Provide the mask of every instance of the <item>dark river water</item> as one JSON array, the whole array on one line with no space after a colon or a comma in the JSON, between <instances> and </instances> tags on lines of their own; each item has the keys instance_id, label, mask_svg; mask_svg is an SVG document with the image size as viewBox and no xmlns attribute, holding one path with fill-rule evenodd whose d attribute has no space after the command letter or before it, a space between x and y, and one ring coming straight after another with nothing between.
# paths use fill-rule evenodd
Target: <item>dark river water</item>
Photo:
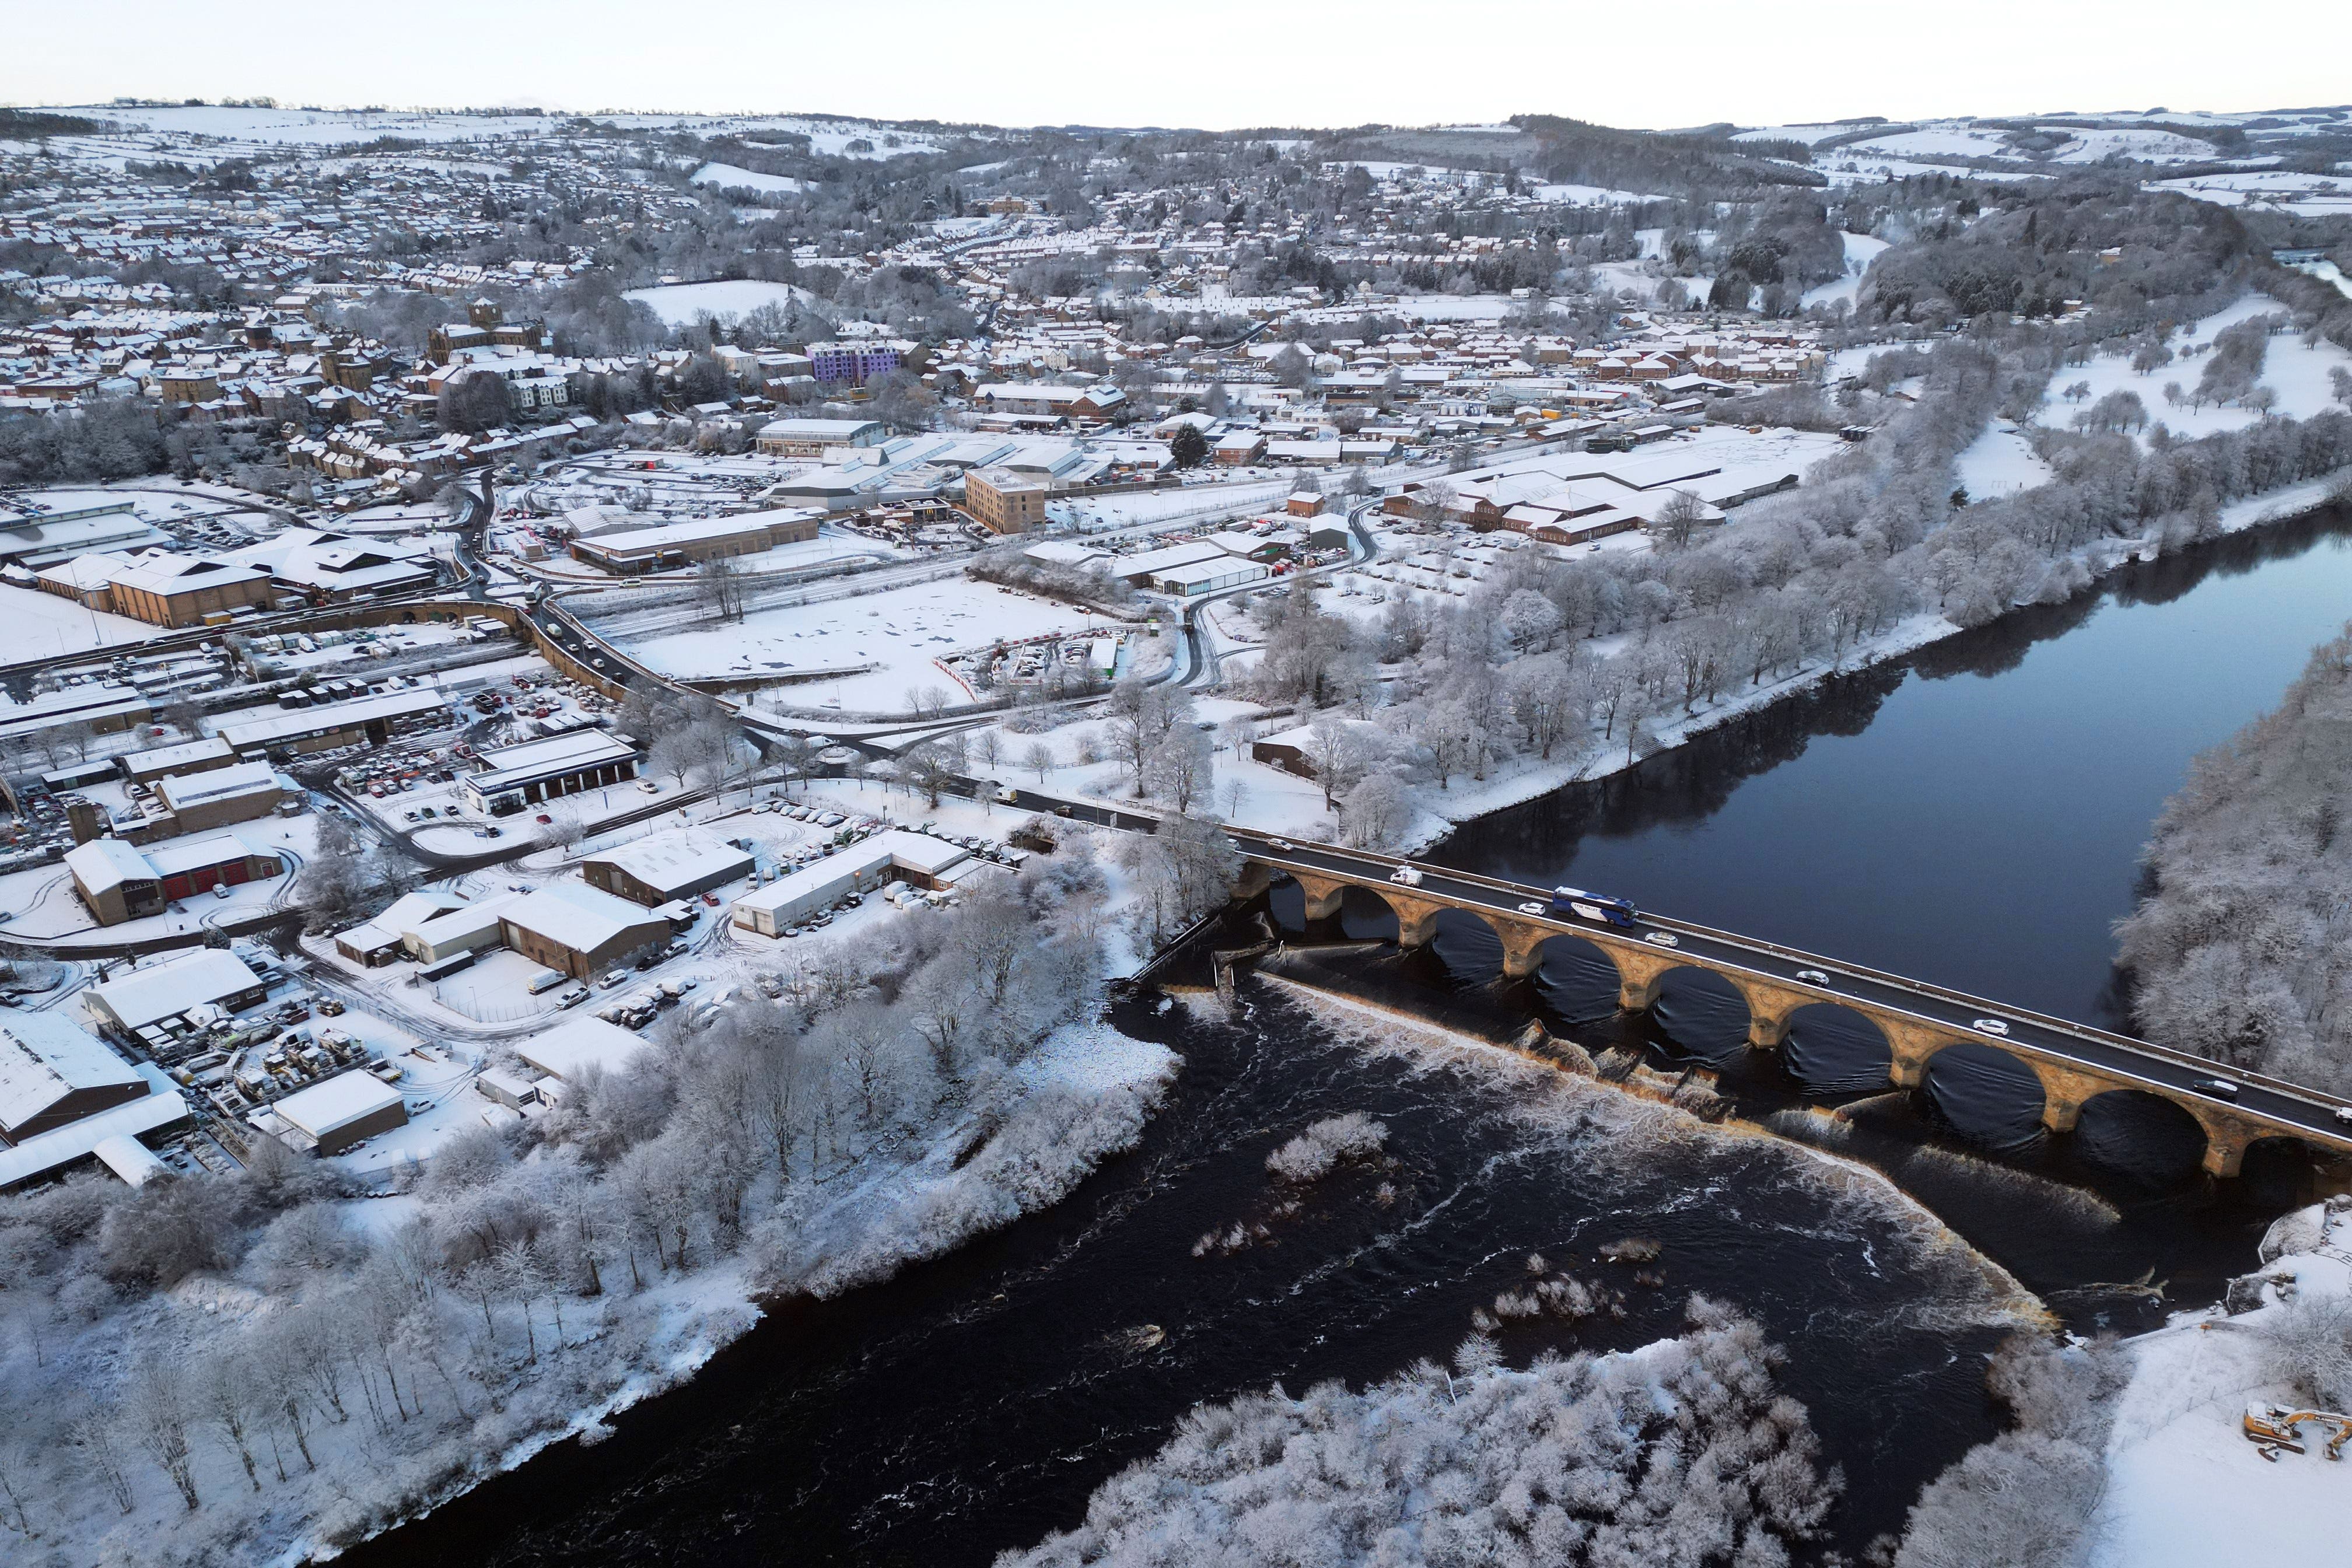
<instances>
[{"instance_id":1,"label":"dark river water","mask_svg":"<svg viewBox=\"0 0 2352 1568\"><path fill-rule=\"evenodd\" d=\"M2246 1268L2291 1172L2216 1186L2193 1174L2198 1148L2159 1108L2119 1104L2069 1138L2047 1139L2000 1066L1951 1056L1921 1096L1885 1093L1877 1046L1829 1017L1800 1020L1784 1052L1745 1052L1737 1003L1697 984L1671 988L1649 1017L1610 1017L1612 984L1562 951L1528 982L1497 979L1493 937L1465 920L1416 954L1381 945L1377 905L1303 930L1292 887L1169 965L1169 981L1204 979L1207 952L1289 924L1294 944L1239 984L1237 1008L1121 1003L1116 1022L1181 1052L1187 1067L1143 1143L1051 1211L842 1300L788 1303L684 1388L615 1418L616 1435L591 1449L566 1444L350 1556L358 1563L977 1563L1077 1522L1096 1485L1160 1446L1190 1406L1268 1385L1379 1379L1460 1342L1476 1309L1522 1282L1529 1251L1621 1295L1622 1316L1504 1329L1505 1355L1636 1344L1674 1330L1688 1292L1704 1290L1757 1316L1789 1353L1783 1382L1806 1405L1849 1486L1834 1530L1849 1552L1899 1523L1922 1483L2000 1423L1982 1391L1982 1357L2018 1303L1935 1223L1950 1228L2078 1330L2144 1327ZM2120 1023L2109 924L2131 905L2139 845L2189 758L2274 702L2311 650L2352 614L2352 560L2339 519L2319 519L2125 573L2074 605L2030 611L1731 726L1611 783L1570 790L1465 828L1431 858L1538 882L1570 877L1654 908L2091 1021ZM1934 1218L1772 1138L1675 1131L1641 1103L1519 1058L1452 1050L1393 1016L1319 1002L1307 985L1499 1041L1536 1020L1613 1062L1713 1070L1743 1118L1875 1166ZM1287 1213L1266 1181L1265 1155L1312 1120L1368 1110L1390 1126L1387 1164L1331 1179ZM1664 1243L1656 1287L1594 1257L1601 1244L1637 1234ZM1241 1226L1238 1248L1199 1245Z\"/></svg>"}]
</instances>

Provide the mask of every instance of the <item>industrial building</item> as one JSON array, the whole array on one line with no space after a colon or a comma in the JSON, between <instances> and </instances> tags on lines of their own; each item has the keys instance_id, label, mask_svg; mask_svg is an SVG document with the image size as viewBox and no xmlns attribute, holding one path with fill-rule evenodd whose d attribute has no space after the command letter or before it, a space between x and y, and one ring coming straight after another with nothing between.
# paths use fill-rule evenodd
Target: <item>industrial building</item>
<instances>
[{"instance_id":1,"label":"industrial building","mask_svg":"<svg viewBox=\"0 0 2352 1568\"><path fill-rule=\"evenodd\" d=\"M577 979L589 979L606 970L631 963L647 952L666 947L673 935L669 923L640 906L583 883L555 883L519 898L500 913L507 945L542 964Z\"/></svg>"},{"instance_id":2,"label":"industrial building","mask_svg":"<svg viewBox=\"0 0 2352 1568\"><path fill-rule=\"evenodd\" d=\"M274 854L251 847L232 832L139 848L119 838L100 838L79 845L64 858L81 899L100 925L110 925L163 912L169 903L219 886L235 886L284 873L283 861Z\"/></svg>"},{"instance_id":3,"label":"industrial building","mask_svg":"<svg viewBox=\"0 0 2352 1568\"><path fill-rule=\"evenodd\" d=\"M583 879L592 886L649 908L691 897L751 874L754 858L744 850L697 832L678 830L635 841L584 858L581 867Z\"/></svg>"},{"instance_id":4,"label":"industrial building","mask_svg":"<svg viewBox=\"0 0 2352 1568\"><path fill-rule=\"evenodd\" d=\"M59 1013L18 1011L0 1020L0 1145L13 1145L152 1092L149 1083L102 1042Z\"/></svg>"},{"instance_id":5,"label":"industrial building","mask_svg":"<svg viewBox=\"0 0 2352 1568\"><path fill-rule=\"evenodd\" d=\"M708 519L617 532L593 539L574 539L570 550L574 557L602 570L624 576L677 569L711 560L754 554L782 544L813 541L818 536L821 513L814 510L793 508Z\"/></svg>"},{"instance_id":6,"label":"industrial building","mask_svg":"<svg viewBox=\"0 0 2352 1568\"><path fill-rule=\"evenodd\" d=\"M893 830L869 837L734 900L731 918L737 927L772 937L838 901L848 893L870 891L898 879L930 889L950 885L950 873L971 858L960 847L919 833Z\"/></svg>"},{"instance_id":7,"label":"industrial building","mask_svg":"<svg viewBox=\"0 0 2352 1568\"><path fill-rule=\"evenodd\" d=\"M334 939L339 954L365 967L378 967L395 961L404 954L406 935L426 922L465 906L464 896L446 890L426 889L405 894L370 921L339 932Z\"/></svg>"},{"instance_id":8,"label":"industrial building","mask_svg":"<svg viewBox=\"0 0 2352 1568\"><path fill-rule=\"evenodd\" d=\"M107 588L108 606L115 613L166 627L226 624L237 614L269 608L276 597L268 573L254 567L207 557L156 553L111 573Z\"/></svg>"},{"instance_id":9,"label":"industrial building","mask_svg":"<svg viewBox=\"0 0 2352 1568\"><path fill-rule=\"evenodd\" d=\"M344 1152L363 1139L407 1124L406 1105L400 1091L366 1071L354 1069L303 1089L276 1101L247 1119L261 1131L271 1133L299 1152L331 1156Z\"/></svg>"},{"instance_id":10,"label":"industrial building","mask_svg":"<svg viewBox=\"0 0 2352 1568\"><path fill-rule=\"evenodd\" d=\"M94 1023L133 1036L166 1026L194 1010L212 1006L231 1012L259 1005L267 997L267 984L233 952L200 947L120 972L84 992L84 1007Z\"/></svg>"},{"instance_id":11,"label":"industrial building","mask_svg":"<svg viewBox=\"0 0 2352 1568\"><path fill-rule=\"evenodd\" d=\"M436 689L426 685L218 727L218 735L241 755L252 752L299 755L351 745L383 745L394 735L431 727L449 715L448 698Z\"/></svg>"},{"instance_id":12,"label":"industrial building","mask_svg":"<svg viewBox=\"0 0 2352 1568\"><path fill-rule=\"evenodd\" d=\"M556 1028L517 1043L514 1053L524 1064L562 1082L573 1084L589 1070L615 1071L649 1047L642 1037L596 1017L578 1017ZM542 1081L541 1098L549 1093Z\"/></svg>"},{"instance_id":13,"label":"industrial building","mask_svg":"<svg viewBox=\"0 0 2352 1568\"><path fill-rule=\"evenodd\" d=\"M270 815L285 801L303 799L302 788L264 763L244 763L196 773L165 775L156 785L157 795L173 817L172 832L199 832Z\"/></svg>"},{"instance_id":14,"label":"industrial building","mask_svg":"<svg viewBox=\"0 0 2352 1568\"><path fill-rule=\"evenodd\" d=\"M887 432L879 421L792 417L774 420L761 427L754 443L760 455L776 457L819 457L831 447L864 447L880 444Z\"/></svg>"},{"instance_id":15,"label":"industrial building","mask_svg":"<svg viewBox=\"0 0 2352 1568\"><path fill-rule=\"evenodd\" d=\"M492 816L510 815L529 805L634 779L638 774L639 754L634 747L600 729L583 729L480 753L480 770L458 778L459 795L472 809Z\"/></svg>"},{"instance_id":16,"label":"industrial building","mask_svg":"<svg viewBox=\"0 0 2352 1568\"><path fill-rule=\"evenodd\" d=\"M1263 563L1223 554L1222 550L1217 557L1164 568L1153 573L1147 582L1151 590L1179 597L1191 597L1235 586L1267 577L1270 570Z\"/></svg>"},{"instance_id":17,"label":"industrial building","mask_svg":"<svg viewBox=\"0 0 2352 1568\"><path fill-rule=\"evenodd\" d=\"M119 755L114 761L126 781L151 784L165 775L190 775L235 764L238 760L235 750L222 738L215 736Z\"/></svg>"}]
</instances>

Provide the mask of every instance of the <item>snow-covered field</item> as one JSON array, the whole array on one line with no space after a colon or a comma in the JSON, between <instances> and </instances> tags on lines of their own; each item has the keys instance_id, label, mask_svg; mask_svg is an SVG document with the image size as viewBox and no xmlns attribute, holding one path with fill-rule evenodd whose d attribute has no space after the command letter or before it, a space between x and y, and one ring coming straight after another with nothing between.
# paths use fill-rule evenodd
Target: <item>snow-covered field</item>
<instances>
[{"instance_id":1,"label":"snow-covered field","mask_svg":"<svg viewBox=\"0 0 2352 1568\"><path fill-rule=\"evenodd\" d=\"M706 314L723 320L743 316L765 305L787 308L795 300L808 305L817 299L807 290L786 283L750 279L733 279L644 288L628 291L625 297L647 304L667 326L688 325Z\"/></svg>"},{"instance_id":2,"label":"snow-covered field","mask_svg":"<svg viewBox=\"0 0 2352 1568\"><path fill-rule=\"evenodd\" d=\"M1035 636L1078 631L1103 620L1074 608L986 584L958 578L820 603L754 612L742 623L667 634L630 644L628 651L657 671L683 678L771 678L780 680L822 672L844 672L784 687L776 700L794 708L835 707L853 711L890 712L904 710L909 690L939 686L958 700L970 700L955 679L934 661L944 655Z\"/></svg>"},{"instance_id":3,"label":"snow-covered field","mask_svg":"<svg viewBox=\"0 0 2352 1568\"><path fill-rule=\"evenodd\" d=\"M2102 353L2084 366L2063 368L2053 375L2038 416L2041 423L2063 426L2076 412L2115 391L2131 391L2146 405L2150 425L2161 420L2175 435L2193 437L2252 426L2262 416L2257 410L2238 405L2172 405L2163 397L2164 385L2177 381L2186 392L2194 388L2202 370L2202 357L2185 357L2145 375L2131 368L2129 351ZM2268 341L2260 384L2275 393L2274 413L2305 420L2336 405L2329 374L2336 367L2352 368L2352 355L2326 341L2308 347L2299 333L2274 333ZM2168 343L2178 354L2189 343L2209 348L2217 331L2257 316L2285 313L2285 307L2266 296L2251 293L2226 309L2175 332ZM2063 398L2065 387L2086 382L2091 391L2078 405Z\"/></svg>"},{"instance_id":4,"label":"snow-covered field","mask_svg":"<svg viewBox=\"0 0 2352 1568\"><path fill-rule=\"evenodd\" d=\"M2178 191L2196 198L2231 207L2256 204L2308 217L2352 215L2352 177L2273 170L2205 174L2184 179L2155 182L2150 188Z\"/></svg>"},{"instance_id":5,"label":"snow-covered field","mask_svg":"<svg viewBox=\"0 0 2352 1568\"><path fill-rule=\"evenodd\" d=\"M1806 291L1801 302L1806 307L1831 303L1842 300L1850 303L1855 299L1868 268L1880 253L1889 247L1889 242L1874 237L1847 232L1842 235L1845 257L1846 272L1841 279Z\"/></svg>"},{"instance_id":6,"label":"snow-covered field","mask_svg":"<svg viewBox=\"0 0 2352 1568\"><path fill-rule=\"evenodd\" d=\"M707 163L689 177L692 184L724 189L746 189L772 194L795 194L806 188L804 182L793 177L775 175L721 163Z\"/></svg>"},{"instance_id":7,"label":"snow-covered field","mask_svg":"<svg viewBox=\"0 0 2352 1568\"><path fill-rule=\"evenodd\" d=\"M1574 205L1620 205L1667 199L1658 195L1612 188L1572 184L1548 184L1531 187L1531 193L1537 200L1548 203Z\"/></svg>"},{"instance_id":8,"label":"snow-covered field","mask_svg":"<svg viewBox=\"0 0 2352 1568\"><path fill-rule=\"evenodd\" d=\"M1997 420L1955 459L1958 481L1972 499L1979 500L2031 489L2050 480L2053 472L2014 426Z\"/></svg>"},{"instance_id":9,"label":"snow-covered field","mask_svg":"<svg viewBox=\"0 0 2352 1568\"><path fill-rule=\"evenodd\" d=\"M2303 1428L2307 1452L2266 1458L2242 1433L2241 1414L2252 1400L2309 1407L2277 1379L2263 1336L2294 1310L2276 1284L2263 1287L2262 1307L2232 1318L2210 1310L2133 1342L2135 1376L2121 1396L2107 1458L2109 1485L2094 1534L2094 1568L2210 1568L2223 1563L2323 1563L2342 1558L2347 1518L2352 1520L2352 1478L2318 1450L2325 1433ZM2305 1310L2345 1302L2352 1289L2352 1216L2313 1207L2278 1221L2271 1236L2294 1235L2292 1247L2265 1263L2264 1276L2292 1279L2288 1289Z\"/></svg>"}]
</instances>

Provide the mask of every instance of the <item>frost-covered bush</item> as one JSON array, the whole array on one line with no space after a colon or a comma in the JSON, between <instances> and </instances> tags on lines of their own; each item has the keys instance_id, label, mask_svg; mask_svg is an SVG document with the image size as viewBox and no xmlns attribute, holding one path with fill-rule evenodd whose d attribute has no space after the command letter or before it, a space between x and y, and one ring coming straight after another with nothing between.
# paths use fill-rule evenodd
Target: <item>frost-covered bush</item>
<instances>
[{"instance_id":1,"label":"frost-covered bush","mask_svg":"<svg viewBox=\"0 0 2352 1568\"><path fill-rule=\"evenodd\" d=\"M2135 979L2134 1013L2142 1032L2165 1044L2324 1089L2352 1089L2352 971L2339 958L2352 944L2352 634L2319 647L2279 708L2196 760L2186 783L2167 804L2145 852L2155 889L2117 929L2121 960Z\"/></svg>"},{"instance_id":2,"label":"frost-covered bush","mask_svg":"<svg viewBox=\"0 0 2352 1568\"><path fill-rule=\"evenodd\" d=\"M1300 1184L1316 1182L1347 1161L1369 1158L1383 1148L1388 1131L1386 1124L1356 1111L1317 1121L1268 1156L1265 1168L1277 1179Z\"/></svg>"},{"instance_id":3,"label":"frost-covered bush","mask_svg":"<svg viewBox=\"0 0 2352 1568\"><path fill-rule=\"evenodd\" d=\"M1278 1388L1190 1413L1167 1447L1103 1484L1090 1500L1085 1523L1025 1552L1001 1555L997 1568L1201 1564L1724 1564L1752 1568L1811 1557L1841 1480L1822 1468L1806 1410L1774 1389L1775 1352L1756 1324L1701 1298L1692 1298L1687 1332L1626 1354L1542 1359L1523 1371L1496 1364L1491 1342L1474 1337L1450 1373L1426 1362L1359 1394L1328 1382L1294 1399Z\"/></svg>"},{"instance_id":4,"label":"frost-covered bush","mask_svg":"<svg viewBox=\"0 0 2352 1568\"><path fill-rule=\"evenodd\" d=\"M2040 1338L2013 1337L1992 1357L1988 1384L2016 1415L2020 1427L1972 1449L1929 1484L1912 1510L1894 1562L1896 1568L2063 1568L2078 1561L2084 1535L2105 1483L2104 1448L2114 1419L2116 1397L2129 1378L2127 1361L2112 1340L2078 1347L2060 1347Z\"/></svg>"}]
</instances>

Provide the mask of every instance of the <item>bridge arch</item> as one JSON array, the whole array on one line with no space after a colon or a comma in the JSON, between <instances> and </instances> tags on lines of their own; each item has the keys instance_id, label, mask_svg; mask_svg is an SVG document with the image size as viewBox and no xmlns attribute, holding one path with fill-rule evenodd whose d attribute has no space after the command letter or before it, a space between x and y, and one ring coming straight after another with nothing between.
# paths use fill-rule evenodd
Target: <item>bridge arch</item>
<instances>
[{"instance_id":1,"label":"bridge arch","mask_svg":"<svg viewBox=\"0 0 2352 1568\"><path fill-rule=\"evenodd\" d=\"M1659 972L1647 987L1652 996L1647 1009L1652 1033L1680 1051L1717 1063L1737 1058L1748 1049L1752 1013L1746 991L1732 978L1704 965L1678 963Z\"/></svg>"},{"instance_id":2,"label":"bridge arch","mask_svg":"<svg viewBox=\"0 0 2352 1568\"><path fill-rule=\"evenodd\" d=\"M1893 1047L1885 1030L1869 1015L1843 1004L1823 1002L1803 1005L1789 1014L1782 1024L1781 1059L1788 1072L1810 1092L1832 1094L1878 1090L1890 1081L1893 1072Z\"/></svg>"},{"instance_id":3,"label":"bridge arch","mask_svg":"<svg viewBox=\"0 0 2352 1568\"><path fill-rule=\"evenodd\" d=\"M1454 986L1465 987L1486 984L1506 975L1508 952L1506 933L1482 911L1449 905L1437 910L1427 923L1426 949Z\"/></svg>"},{"instance_id":4,"label":"bridge arch","mask_svg":"<svg viewBox=\"0 0 2352 1568\"><path fill-rule=\"evenodd\" d=\"M1621 1010L1624 985L1623 972L1611 948L1578 934L1526 928L1538 938L1516 953L1517 973L1524 973L1533 985L1539 1005L1563 1024L1591 1023L1612 1017ZM1506 973L1514 973L1514 954L1507 940Z\"/></svg>"},{"instance_id":5,"label":"bridge arch","mask_svg":"<svg viewBox=\"0 0 2352 1568\"><path fill-rule=\"evenodd\" d=\"M2117 1088L2094 1093L2081 1102L2074 1125L2074 1152L2091 1163L2151 1183L2168 1183L2198 1170L2210 1142L2207 1128L2185 1105L2167 1096L2141 1089Z\"/></svg>"},{"instance_id":6,"label":"bridge arch","mask_svg":"<svg viewBox=\"0 0 2352 1568\"><path fill-rule=\"evenodd\" d=\"M1965 1139L1996 1147L2015 1147L2032 1141L2042 1126L2050 1097L2033 1062L1981 1040L1956 1040L1936 1050L1926 1061L1919 1084L1939 1119Z\"/></svg>"},{"instance_id":7,"label":"bridge arch","mask_svg":"<svg viewBox=\"0 0 2352 1568\"><path fill-rule=\"evenodd\" d=\"M1328 911L1338 921L1344 934L1351 940L1404 942L1406 921L1395 903L1385 895L1368 887L1349 883L1339 888Z\"/></svg>"}]
</instances>

